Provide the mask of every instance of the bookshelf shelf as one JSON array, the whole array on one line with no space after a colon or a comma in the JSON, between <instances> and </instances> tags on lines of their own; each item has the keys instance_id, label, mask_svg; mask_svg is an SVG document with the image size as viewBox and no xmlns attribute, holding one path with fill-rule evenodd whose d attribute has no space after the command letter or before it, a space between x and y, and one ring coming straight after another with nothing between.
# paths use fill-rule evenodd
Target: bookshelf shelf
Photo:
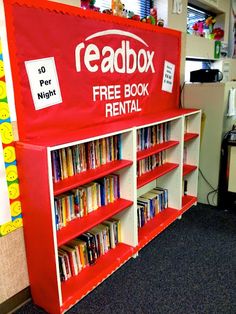
<instances>
[{"instance_id":1,"label":"bookshelf shelf","mask_svg":"<svg viewBox=\"0 0 236 314\"><path fill-rule=\"evenodd\" d=\"M130 166L131 166L133 162L129 160L117 160L108 163L99 167L99 168L88 170L86 171L69 178L54 183L54 194L55 196L77 187L81 185L86 184L94 180L98 179L114 172Z\"/></svg>"},{"instance_id":2,"label":"bookshelf shelf","mask_svg":"<svg viewBox=\"0 0 236 314\"><path fill-rule=\"evenodd\" d=\"M184 195L182 198L182 213L184 212L197 202L197 197L195 196L188 195Z\"/></svg>"},{"instance_id":3,"label":"bookshelf shelf","mask_svg":"<svg viewBox=\"0 0 236 314\"><path fill-rule=\"evenodd\" d=\"M138 236L139 241L138 246L138 251L142 248L165 229L176 219L176 213L179 212L175 209L170 208L166 208L166 209L159 213L142 227L140 229L139 227Z\"/></svg>"},{"instance_id":4,"label":"bookshelf shelf","mask_svg":"<svg viewBox=\"0 0 236 314\"><path fill-rule=\"evenodd\" d=\"M168 149L175 146L179 144L179 141L169 141L159 144L156 145L148 149L141 151L137 152L137 161L140 160L141 160L152 155Z\"/></svg>"},{"instance_id":5,"label":"bookshelf shelf","mask_svg":"<svg viewBox=\"0 0 236 314\"><path fill-rule=\"evenodd\" d=\"M75 303L92 290L106 278L110 275L117 269L125 262L133 256L134 252L134 248L125 244L121 243L114 249L112 249L104 255L100 257L97 261L95 265L89 266L84 269L76 276L72 277L67 281L61 284L62 290L63 306L61 310L64 311L68 309L71 305Z\"/></svg>"},{"instance_id":6,"label":"bookshelf shelf","mask_svg":"<svg viewBox=\"0 0 236 314\"><path fill-rule=\"evenodd\" d=\"M200 135L196 133L185 133L184 136L184 142L186 142L198 137Z\"/></svg>"},{"instance_id":7,"label":"bookshelf shelf","mask_svg":"<svg viewBox=\"0 0 236 314\"><path fill-rule=\"evenodd\" d=\"M141 176L137 178L137 188L141 188L141 187L158 178L172 171L178 167L180 165L173 163L168 163L168 162L164 164L155 168L155 169L149 172L148 172Z\"/></svg>"},{"instance_id":8,"label":"bookshelf shelf","mask_svg":"<svg viewBox=\"0 0 236 314\"><path fill-rule=\"evenodd\" d=\"M92 228L103 221L113 216L127 208L131 206L134 202L127 200L121 198L105 206L103 206L85 216L81 218L77 218L69 222L67 226L57 231L57 240L58 246L60 246L83 233Z\"/></svg>"},{"instance_id":9,"label":"bookshelf shelf","mask_svg":"<svg viewBox=\"0 0 236 314\"><path fill-rule=\"evenodd\" d=\"M193 205L197 202L197 198L193 196L187 195L182 197L182 206L181 210L177 210L172 208L167 208L161 212L152 219L142 227L140 229L139 227L138 236L139 241L138 246L136 249L138 251L144 247L146 245L159 234L164 230L173 222L187 210Z\"/></svg>"},{"instance_id":10,"label":"bookshelf shelf","mask_svg":"<svg viewBox=\"0 0 236 314\"><path fill-rule=\"evenodd\" d=\"M184 164L183 167L183 176L185 176L189 174L197 169L197 166L193 165Z\"/></svg>"}]
</instances>

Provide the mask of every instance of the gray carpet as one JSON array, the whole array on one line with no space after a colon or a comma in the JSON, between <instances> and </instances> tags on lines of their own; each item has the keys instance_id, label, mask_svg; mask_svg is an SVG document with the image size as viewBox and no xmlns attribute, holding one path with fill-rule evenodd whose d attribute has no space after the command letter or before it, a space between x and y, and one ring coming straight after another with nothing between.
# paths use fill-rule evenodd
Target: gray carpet
<instances>
[{"instance_id":1,"label":"gray carpet","mask_svg":"<svg viewBox=\"0 0 236 314\"><path fill-rule=\"evenodd\" d=\"M135 313L139 314L143 313L174 313L178 314L195 313L217 313L236 314L236 212L220 210L210 206L198 204L183 215L182 219L175 222L141 251L136 259L132 259L111 276L92 292L66 313L71 314L93 314L106 313L118 314ZM20 314L47 313L30 302L14 313Z\"/></svg>"}]
</instances>

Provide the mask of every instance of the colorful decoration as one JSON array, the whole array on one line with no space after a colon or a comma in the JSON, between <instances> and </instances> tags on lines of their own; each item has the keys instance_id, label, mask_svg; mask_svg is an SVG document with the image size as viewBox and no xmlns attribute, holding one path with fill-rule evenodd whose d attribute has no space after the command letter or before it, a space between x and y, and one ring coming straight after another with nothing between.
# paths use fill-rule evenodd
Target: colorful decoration
<instances>
[{"instance_id":1,"label":"colorful decoration","mask_svg":"<svg viewBox=\"0 0 236 314\"><path fill-rule=\"evenodd\" d=\"M215 22L216 24L216 19L211 16L210 16L205 20L199 21L193 24L195 25L192 26L193 32L193 34L203 37L207 37L206 38L219 40L223 38L224 34L224 30L219 27L215 28L214 29Z\"/></svg>"},{"instance_id":2,"label":"colorful decoration","mask_svg":"<svg viewBox=\"0 0 236 314\"><path fill-rule=\"evenodd\" d=\"M113 0L112 3L112 7L113 15L123 17L124 15L124 7L125 7L123 3L119 0Z\"/></svg>"},{"instance_id":3,"label":"colorful decoration","mask_svg":"<svg viewBox=\"0 0 236 314\"><path fill-rule=\"evenodd\" d=\"M5 235L13 231L22 226L22 222L21 205L19 198L20 195L16 159L12 127L10 119L10 113L8 104L7 99L7 95L5 77L3 57L1 45L1 40L0 43L0 127L1 143L3 151L3 164L5 165L5 169L0 169L1 173L3 174L5 173L7 185L8 193L4 198L9 199L10 205L10 209L0 208L0 211L8 211L3 217L11 217L8 220L0 225L0 236Z\"/></svg>"},{"instance_id":4,"label":"colorful decoration","mask_svg":"<svg viewBox=\"0 0 236 314\"><path fill-rule=\"evenodd\" d=\"M100 10L100 8L95 6L95 2L97 1L94 0L81 0L81 6L83 9L95 11L99 12Z\"/></svg>"},{"instance_id":5,"label":"colorful decoration","mask_svg":"<svg viewBox=\"0 0 236 314\"><path fill-rule=\"evenodd\" d=\"M157 14L157 10L154 6L154 8L151 8L150 11L150 15L154 20L155 22L153 24L157 25L157 21L158 19Z\"/></svg>"},{"instance_id":6,"label":"colorful decoration","mask_svg":"<svg viewBox=\"0 0 236 314\"><path fill-rule=\"evenodd\" d=\"M213 29L214 39L219 40L223 38L224 36L224 30L222 28L218 27Z\"/></svg>"},{"instance_id":7,"label":"colorful decoration","mask_svg":"<svg viewBox=\"0 0 236 314\"><path fill-rule=\"evenodd\" d=\"M209 30L209 34L212 34L213 32L214 24L216 23L216 19L211 16L209 17L205 20L205 23Z\"/></svg>"},{"instance_id":8,"label":"colorful decoration","mask_svg":"<svg viewBox=\"0 0 236 314\"><path fill-rule=\"evenodd\" d=\"M205 33L204 35L204 21L199 21L195 23L194 23L193 27L192 27L194 31L194 34L198 35L202 37L204 37Z\"/></svg>"}]
</instances>

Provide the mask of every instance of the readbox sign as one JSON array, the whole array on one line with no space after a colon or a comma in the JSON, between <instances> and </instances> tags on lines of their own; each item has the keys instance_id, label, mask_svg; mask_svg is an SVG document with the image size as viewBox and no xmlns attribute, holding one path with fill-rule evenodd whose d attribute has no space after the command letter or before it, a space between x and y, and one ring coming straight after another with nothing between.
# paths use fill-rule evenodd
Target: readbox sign
<instances>
[{"instance_id":1,"label":"readbox sign","mask_svg":"<svg viewBox=\"0 0 236 314\"><path fill-rule=\"evenodd\" d=\"M44 1L9 1L5 1L8 32L16 93L17 114L20 139L24 139L45 136L55 131L62 132L113 122L126 121L137 118L151 114L157 114L163 111L178 107L179 85L180 41L180 33L175 31L107 15Z\"/></svg>"}]
</instances>

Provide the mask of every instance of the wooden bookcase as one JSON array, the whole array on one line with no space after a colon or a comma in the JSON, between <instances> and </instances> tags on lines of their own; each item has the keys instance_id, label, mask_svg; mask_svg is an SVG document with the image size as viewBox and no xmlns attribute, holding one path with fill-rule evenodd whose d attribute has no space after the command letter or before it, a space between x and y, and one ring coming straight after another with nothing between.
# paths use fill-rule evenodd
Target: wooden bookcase
<instances>
[{"instance_id":1,"label":"wooden bookcase","mask_svg":"<svg viewBox=\"0 0 236 314\"><path fill-rule=\"evenodd\" d=\"M24 228L30 283L34 302L50 313L62 313L66 311L87 294L133 256L150 241L180 216L197 201L197 182L201 111L188 109L190 110L176 110L161 114L157 117L146 117L135 126L124 130L119 129L115 132L109 133L100 127L99 132L89 130L79 134L68 135L67 139L36 140L32 142L20 142L16 143L24 220ZM95 265L86 267L77 275L63 282L60 281L59 266L57 254L58 247L88 230L110 217L116 217L120 219L121 225L121 243L104 255L99 257ZM51 156L52 151L74 145L84 143L104 137L112 136L117 134L121 135L122 158L92 170L74 176L53 184ZM62 229L56 230L54 207L54 197L81 185L113 173L119 174L120 182L120 198L113 203L103 206L83 217L72 220ZM169 190L168 208L159 213L142 228L137 228L137 197L156 186L160 186ZM137 152L137 129L159 124L164 122L169 122L170 128L170 137L168 141L145 150ZM138 178L136 174L137 161L147 157L165 150L166 159L164 164ZM183 178L187 178L188 184L187 191L183 191ZM187 149L187 160L183 163L184 145Z\"/></svg>"}]
</instances>

